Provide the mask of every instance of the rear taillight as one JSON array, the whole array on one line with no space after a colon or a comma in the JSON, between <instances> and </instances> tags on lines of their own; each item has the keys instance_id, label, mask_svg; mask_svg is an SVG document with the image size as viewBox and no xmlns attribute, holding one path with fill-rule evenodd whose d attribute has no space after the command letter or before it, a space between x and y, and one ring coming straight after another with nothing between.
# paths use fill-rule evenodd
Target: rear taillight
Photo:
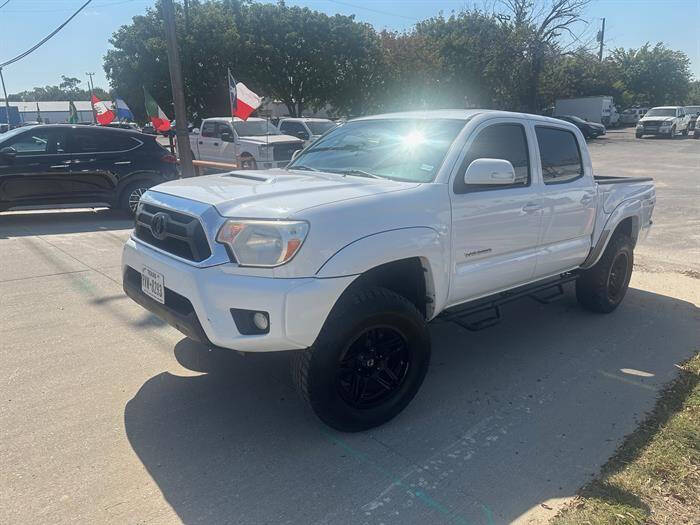
<instances>
[{"instance_id":1,"label":"rear taillight","mask_svg":"<svg viewBox=\"0 0 700 525\"><path fill-rule=\"evenodd\" d=\"M177 157L174 155L170 154L166 154L161 157L161 161L167 163L176 164L177 162Z\"/></svg>"}]
</instances>

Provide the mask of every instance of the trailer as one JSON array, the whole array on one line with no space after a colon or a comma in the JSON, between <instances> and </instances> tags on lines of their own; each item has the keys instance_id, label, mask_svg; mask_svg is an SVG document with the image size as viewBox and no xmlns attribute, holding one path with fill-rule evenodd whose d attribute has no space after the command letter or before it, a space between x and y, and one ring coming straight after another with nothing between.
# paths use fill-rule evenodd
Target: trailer
<instances>
[{"instance_id":1,"label":"trailer","mask_svg":"<svg viewBox=\"0 0 700 525\"><path fill-rule=\"evenodd\" d=\"M618 125L620 116L614 104L612 96L592 96L588 97L583 97L567 99L556 99L554 116L576 116L585 120L602 124L607 127L613 127Z\"/></svg>"}]
</instances>

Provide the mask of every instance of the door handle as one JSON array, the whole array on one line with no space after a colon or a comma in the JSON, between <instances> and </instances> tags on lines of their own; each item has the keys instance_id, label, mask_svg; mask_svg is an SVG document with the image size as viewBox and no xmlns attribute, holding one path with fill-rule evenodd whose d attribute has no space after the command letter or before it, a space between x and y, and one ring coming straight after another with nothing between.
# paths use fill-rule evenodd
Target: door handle
<instances>
[{"instance_id":1,"label":"door handle","mask_svg":"<svg viewBox=\"0 0 700 525\"><path fill-rule=\"evenodd\" d=\"M213 144L214 146L218 146L220 144L218 142L214 142Z\"/></svg>"},{"instance_id":2,"label":"door handle","mask_svg":"<svg viewBox=\"0 0 700 525\"><path fill-rule=\"evenodd\" d=\"M60 164L58 165L52 165L51 164L50 169L62 169L69 168L69 164Z\"/></svg>"},{"instance_id":3,"label":"door handle","mask_svg":"<svg viewBox=\"0 0 700 525\"><path fill-rule=\"evenodd\" d=\"M580 202L582 205L586 205L593 201L593 197L587 194L581 198Z\"/></svg>"},{"instance_id":4,"label":"door handle","mask_svg":"<svg viewBox=\"0 0 700 525\"><path fill-rule=\"evenodd\" d=\"M538 203L528 203L523 206L522 211L526 213L533 213L542 209L542 205Z\"/></svg>"},{"instance_id":5,"label":"door handle","mask_svg":"<svg viewBox=\"0 0 700 525\"><path fill-rule=\"evenodd\" d=\"M115 165L130 165L131 163L131 161L118 161L113 164Z\"/></svg>"},{"instance_id":6,"label":"door handle","mask_svg":"<svg viewBox=\"0 0 700 525\"><path fill-rule=\"evenodd\" d=\"M202 145L203 143L203 141L199 141L198 144Z\"/></svg>"}]
</instances>

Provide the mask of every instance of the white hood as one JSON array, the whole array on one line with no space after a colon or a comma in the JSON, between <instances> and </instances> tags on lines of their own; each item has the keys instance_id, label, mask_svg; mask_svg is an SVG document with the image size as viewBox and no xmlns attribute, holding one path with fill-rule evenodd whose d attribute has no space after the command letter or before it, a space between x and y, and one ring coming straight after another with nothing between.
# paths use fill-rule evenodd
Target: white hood
<instances>
[{"instance_id":1,"label":"white hood","mask_svg":"<svg viewBox=\"0 0 700 525\"><path fill-rule=\"evenodd\" d=\"M207 176L174 180L154 187L150 190L213 205L222 216L244 218L293 218L302 210L331 203L409 189L419 184L378 179L371 179L320 172L305 172L274 169L272 170L247 170Z\"/></svg>"},{"instance_id":2,"label":"white hood","mask_svg":"<svg viewBox=\"0 0 700 525\"><path fill-rule=\"evenodd\" d=\"M296 137L285 135L270 135L266 136L239 136L239 139L247 142L259 144L263 144L270 143L268 144L285 143L298 143L300 144L304 142Z\"/></svg>"}]
</instances>

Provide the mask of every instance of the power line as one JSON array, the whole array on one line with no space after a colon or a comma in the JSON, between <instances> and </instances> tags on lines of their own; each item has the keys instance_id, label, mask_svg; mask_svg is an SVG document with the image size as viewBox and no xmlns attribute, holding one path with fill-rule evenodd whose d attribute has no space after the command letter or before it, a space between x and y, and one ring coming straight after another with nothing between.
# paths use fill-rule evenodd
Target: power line
<instances>
[{"instance_id":1,"label":"power line","mask_svg":"<svg viewBox=\"0 0 700 525\"><path fill-rule=\"evenodd\" d=\"M19 55L3 63L0 63L0 69L17 61L25 57L37 49L50 39L56 34L64 27L76 16L89 4L93 1L91 0L87 0L79 9L57 28L51 33L31 48Z\"/></svg>"},{"instance_id":2,"label":"power line","mask_svg":"<svg viewBox=\"0 0 700 525\"><path fill-rule=\"evenodd\" d=\"M4 3L3 2L1 6L0 4L0 9L6 5L10 2L10 0L6 0Z\"/></svg>"},{"instance_id":3,"label":"power line","mask_svg":"<svg viewBox=\"0 0 700 525\"><path fill-rule=\"evenodd\" d=\"M21 9L16 8L7 10L6 13L48 13L69 11L72 7L61 7L63 8L51 9ZM154 1L152 0L118 0L114 1L98 4L93 4L93 8L104 8L136 2L147 3Z\"/></svg>"}]
</instances>

